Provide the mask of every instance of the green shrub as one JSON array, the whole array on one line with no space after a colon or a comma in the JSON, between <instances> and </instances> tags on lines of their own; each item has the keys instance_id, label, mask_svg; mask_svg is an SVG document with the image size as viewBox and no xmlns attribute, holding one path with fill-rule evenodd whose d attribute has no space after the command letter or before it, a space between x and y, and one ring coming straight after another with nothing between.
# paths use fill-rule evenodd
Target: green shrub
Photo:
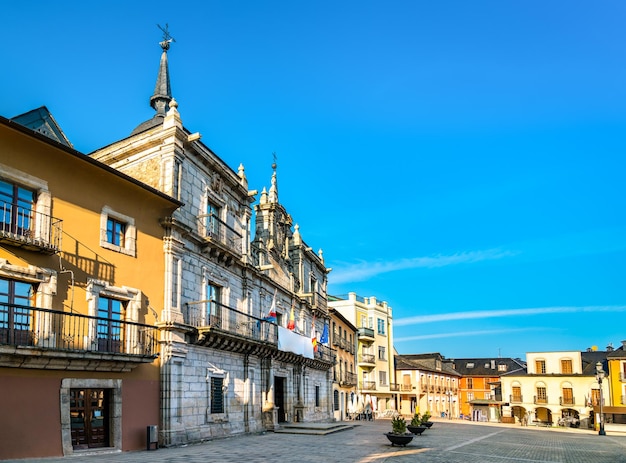
<instances>
[{"instance_id":1,"label":"green shrub","mask_svg":"<svg viewBox=\"0 0 626 463\"><path fill-rule=\"evenodd\" d=\"M422 418L421 418L419 413L415 413L410 423L411 426L420 426L422 423Z\"/></svg>"},{"instance_id":2,"label":"green shrub","mask_svg":"<svg viewBox=\"0 0 626 463\"><path fill-rule=\"evenodd\" d=\"M405 434L407 431L406 422L405 420L402 416L398 415L393 418L391 422L392 426L392 432L395 434Z\"/></svg>"}]
</instances>

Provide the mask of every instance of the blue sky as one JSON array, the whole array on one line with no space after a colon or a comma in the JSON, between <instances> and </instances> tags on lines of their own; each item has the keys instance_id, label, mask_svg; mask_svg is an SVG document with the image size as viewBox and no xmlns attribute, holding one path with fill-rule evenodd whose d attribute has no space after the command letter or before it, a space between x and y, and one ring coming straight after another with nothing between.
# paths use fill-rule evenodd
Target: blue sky
<instances>
[{"instance_id":1,"label":"blue sky","mask_svg":"<svg viewBox=\"0 0 626 463\"><path fill-rule=\"evenodd\" d=\"M46 104L77 149L86 153L129 135L133 128L154 114L147 102L154 88L160 54L158 25L167 23L175 42L169 52L172 91L185 125L234 168L243 162L251 189L269 186L273 151L278 156L279 199L289 210L308 244L325 252L330 294L354 293L386 300L393 307L395 346L400 353L440 352L447 357L523 357L528 351L579 350L625 340L626 184L624 180L626 131L626 4L622 1L407 1L207 1L199 2L136 1L80 2L9 2L4 8L0 114L8 118Z\"/></svg>"}]
</instances>

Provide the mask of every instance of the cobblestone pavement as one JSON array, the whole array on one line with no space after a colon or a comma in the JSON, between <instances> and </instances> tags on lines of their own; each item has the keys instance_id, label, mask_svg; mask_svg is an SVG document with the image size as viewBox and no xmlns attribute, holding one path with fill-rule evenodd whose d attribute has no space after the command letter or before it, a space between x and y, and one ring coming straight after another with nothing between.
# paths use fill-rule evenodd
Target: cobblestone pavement
<instances>
[{"instance_id":1,"label":"cobblestone pavement","mask_svg":"<svg viewBox=\"0 0 626 463\"><path fill-rule=\"evenodd\" d=\"M510 425L492 425L453 421L436 421L433 428L416 437L405 447L392 446L383 434L391 429L389 420L378 420L369 422L354 422L356 428L323 436L266 433L253 435L245 435L213 440L202 444L156 450L94 455L79 455L63 458L11 460L5 462L36 463L86 462L91 463L179 463L234 462L331 463L337 462L364 463L401 463L410 462L439 463L494 463L626 463L626 434L601 436L590 430L527 428Z\"/></svg>"}]
</instances>

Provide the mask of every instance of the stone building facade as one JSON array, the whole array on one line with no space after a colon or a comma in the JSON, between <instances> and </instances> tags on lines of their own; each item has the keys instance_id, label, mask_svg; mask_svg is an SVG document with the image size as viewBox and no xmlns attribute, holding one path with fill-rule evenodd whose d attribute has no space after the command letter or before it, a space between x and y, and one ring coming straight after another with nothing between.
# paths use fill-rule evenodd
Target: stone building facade
<instances>
[{"instance_id":1,"label":"stone building facade","mask_svg":"<svg viewBox=\"0 0 626 463\"><path fill-rule=\"evenodd\" d=\"M243 164L235 171L201 141L201 135L185 128L171 92L167 57L170 41L164 39L156 87L150 102L155 111L154 117L138 126L129 137L94 152L90 156L185 203L163 225L166 230L163 247L165 261L163 310L158 319L161 337L161 411L160 438L162 446L201 441L212 437L272 429L286 421L323 421L331 418L332 350L320 340L315 350L313 341L329 328L326 292L327 272L321 253L317 254L303 241L297 226L278 200L277 169L275 163L269 191L264 190L253 209L258 191L249 190ZM291 317L295 326L287 329Z\"/></svg>"}]
</instances>

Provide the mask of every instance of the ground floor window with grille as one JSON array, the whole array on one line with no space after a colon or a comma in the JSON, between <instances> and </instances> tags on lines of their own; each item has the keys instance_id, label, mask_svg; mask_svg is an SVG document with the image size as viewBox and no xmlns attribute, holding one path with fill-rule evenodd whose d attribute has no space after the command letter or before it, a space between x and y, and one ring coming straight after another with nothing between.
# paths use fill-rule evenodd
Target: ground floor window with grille
<instances>
[{"instance_id":1,"label":"ground floor window with grille","mask_svg":"<svg viewBox=\"0 0 626 463\"><path fill-rule=\"evenodd\" d=\"M224 413L224 401L223 384L224 378L220 377L210 377L210 410L211 414L220 414Z\"/></svg>"},{"instance_id":2,"label":"ground floor window with grille","mask_svg":"<svg viewBox=\"0 0 626 463\"><path fill-rule=\"evenodd\" d=\"M335 390L333 394L334 399L333 404L334 402L334 410L337 411L338 411L340 406L339 401L339 391L337 390Z\"/></svg>"},{"instance_id":3,"label":"ground floor window with grille","mask_svg":"<svg viewBox=\"0 0 626 463\"><path fill-rule=\"evenodd\" d=\"M315 406L318 407L320 406L320 387L321 386L317 385L315 387Z\"/></svg>"}]
</instances>

